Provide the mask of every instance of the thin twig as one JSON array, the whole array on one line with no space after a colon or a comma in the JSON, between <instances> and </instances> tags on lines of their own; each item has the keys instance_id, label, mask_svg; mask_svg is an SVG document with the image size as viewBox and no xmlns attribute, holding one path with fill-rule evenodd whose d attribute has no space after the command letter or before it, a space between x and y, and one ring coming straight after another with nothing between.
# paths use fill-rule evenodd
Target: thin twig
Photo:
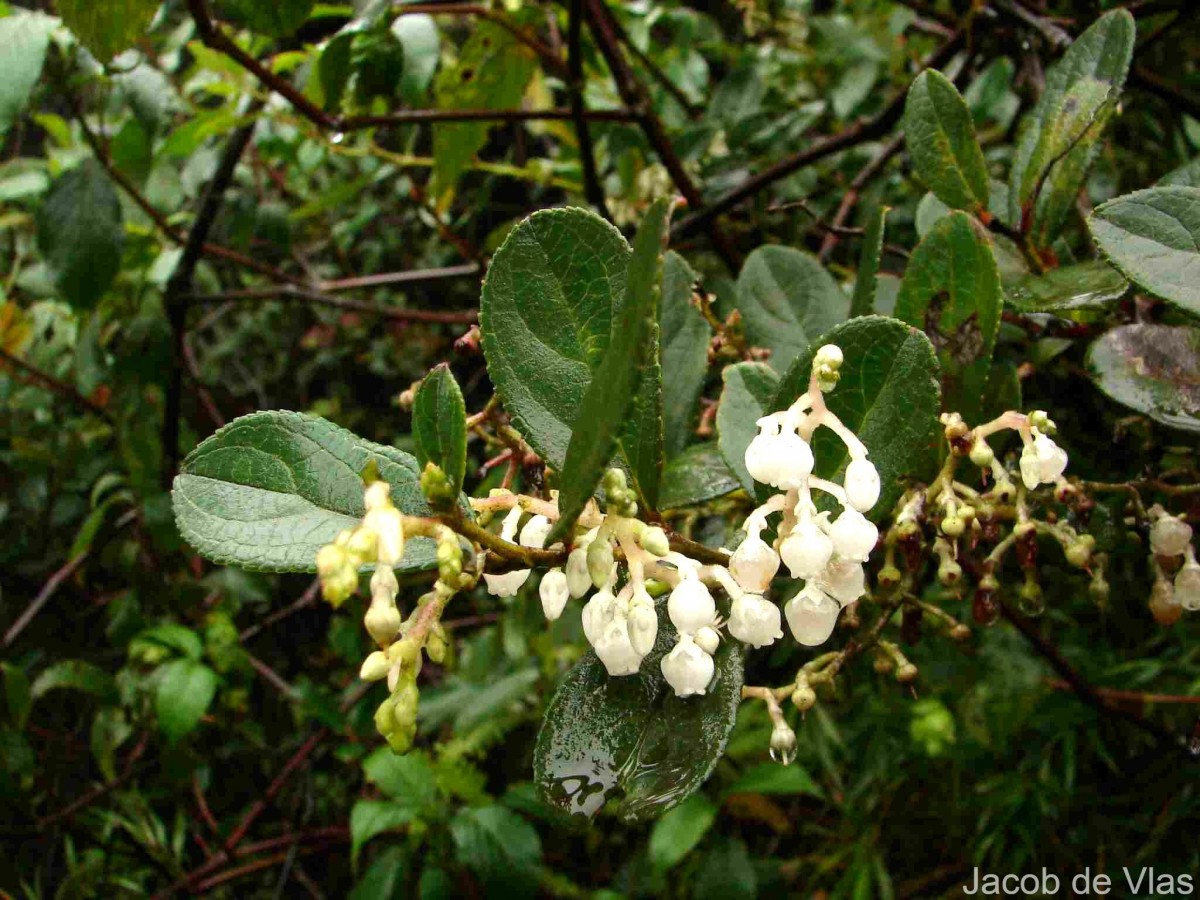
<instances>
[{"instance_id":1,"label":"thin twig","mask_svg":"<svg viewBox=\"0 0 1200 900\"><path fill-rule=\"evenodd\" d=\"M597 171L593 146L584 99L584 84L581 39L583 15L582 0L571 0L568 12L568 88L570 96L572 118L577 139L585 196L590 204L605 218L611 219L604 192Z\"/></svg>"},{"instance_id":2,"label":"thin twig","mask_svg":"<svg viewBox=\"0 0 1200 900\"><path fill-rule=\"evenodd\" d=\"M386 114L354 116L341 121L342 130L347 132L365 128L395 125L471 121L521 122L528 121L569 121L575 118L574 110L559 108L530 110L522 109L491 110L487 109L426 109L404 110ZM641 120L639 113L626 109L585 110L582 115L588 121L632 122Z\"/></svg>"},{"instance_id":3,"label":"thin twig","mask_svg":"<svg viewBox=\"0 0 1200 900\"><path fill-rule=\"evenodd\" d=\"M454 324L472 324L478 321L478 312L473 309L457 311L435 311L411 309L347 299L292 285L275 285L266 287L237 290L215 294L187 294L186 299L189 303L206 304L272 299L284 301L305 301L349 311L373 314L397 321Z\"/></svg>"},{"instance_id":4,"label":"thin twig","mask_svg":"<svg viewBox=\"0 0 1200 900\"><path fill-rule=\"evenodd\" d=\"M818 256L821 262L826 262L838 244L840 234L865 188L904 146L904 134L902 130L890 139L867 165L863 167L851 182L848 190L844 195L832 222L822 242Z\"/></svg>"},{"instance_id":5,"label":"thin twig","mask_svg":"<svg viewBox=\"0 0 1200 900\"><path fill-rule=\"evenodd\" d=\"M320 582L319 578L314 578L310 585L297 600L285 608L274 612L243 630L239 636L239 641L243 643L271 626L303 609L314 605L320 589Z\"/></svg>"},{"instance_id":6,"label":"thin twig","mask_svg":"<svg viewBox=\"0 0 1200 900\"><path fill-rule=\"evenodd\" d=\"M0 371L7 365L19 371L24 377L20 379L26 383L47 389L69 400L82 409L111 422L113 418L108 411L81 393L75 388L0 347Z\"/></svg>"}]
</instances>

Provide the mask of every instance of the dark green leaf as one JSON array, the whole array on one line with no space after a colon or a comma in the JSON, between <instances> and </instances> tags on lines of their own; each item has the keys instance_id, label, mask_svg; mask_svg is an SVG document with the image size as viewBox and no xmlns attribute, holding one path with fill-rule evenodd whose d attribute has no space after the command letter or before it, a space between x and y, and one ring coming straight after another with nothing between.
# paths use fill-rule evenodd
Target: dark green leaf
<instances>
[{"instance_id":1,"label":"dark green leaf","mask_svg":"<svg viewBox=\"0 0 1200 900\"><path fill-rule=\"evenodd\" d=\"M65 173L54 182L39 213L37 224L39 248L55 275L57 287L71 305L81 308L91 307L108 290L119 270L124 236L120 203L109 177L97 161L88 158L79 166Z\"/></svg>"},{"instance_id":2,"label":"dark green leaf","mask_svg":"<svg viewBox=\"0 0 1200 900\"><path fill-rule=\"evenodd\" d=\"M813 355L818 347L829 342L840 347L844 355L838 386L824 397L829 408L863 441L881 477L882 489L875 515L887 514L903 492L903 478L928 476L937 459L938 416L941 411L938 362L929 340L920 331L894 319L870 316L853 319L819 338L810 351L798 359L781 382L770 410L787 409L808 387ZM823 428L814 434L815 475L840 482L849 456L842 441Z\"/></svg>"},{"instance_id":3,"label":"dark green leaf","mask_svg":"<svg viewBox=\"0 0 1200 900\"><path fill-rule=\"evenodd\" d=\"M151 642L174 650L186 657L198 661L203 652L203 643L201 637L193 630L179 624L166 622L144 630L138 634L134 640L138 642Z\"/></svg>"},{"instance_id":4,"label":"dark green leaf","mask_svg":"<svg viewBox=\"0 0 1200 900\"><path fill-rule=\"evenodd\" d=\"M592 650L563 678L547 709L535 749L534 768L536 784L547 802L568 813L594 816L609 799L623 793L619 809L624 819L635 820L654 818L688 797L705 781L723 752L741 700L743 649L738 641L723 641L716 656L716 675L705 696L677 698L661 676L660 661L677 640L662 601L658 605L660 623L657 642L636 676L610 677Z\"/></svg>"},{"instance_id":5,"label":"dark green leaf","mask_svg":"<svg viewBox=\"0 0 1200 900\"><path fill-rule=\"evenodd\" d=\"M871 211L869 217L860 257L859 265L850 307L850 317L856 317L871 314L874 310L878 271L882 254L886 217L890 207L880 204Z\"/></svg>"},{"instance_id":6,"label":"dark green leaf","mask_svg":"<svg viewBox=\"0 0 1200 900\"><path fill-rule=\"evenodd\" d=\"M746 335L751 343L772 350L771 365L778 372L785 371L797 355L805 350L815 338L846 318L849 310L849 300L815 257L790 247L772 246L758 247L747 259L737 280L738 307L744 319Z\"/></svg>"},{"instance_id":7,"label":"dark green leaf","mask_svg":"<svg viewBox=\"0 0 1200 900\"><path fill-rule=\"evenodd\" d=\"M203 664L190 659L177 659L161 667L157 673L158 679L155 700L155 708L159 727L168 741L174 743L194 730L207 710L215 695L219 677L212 669Z\"/></svg>"},{"instance_id":8,"label":"dark green leaf","mask_svg":"<svg viewBox=\"0 0 1200 900\"><path fill-rule=\"evenodd\" d=\"M90 729L89 738L89 746L93 757L102 774L110 781L117 778L116 751L134 732L133 726L129 723L124 710L117 707L108 706L97 710Z\"/></svg>"},{"instance_id":9,"label":"dark green leaf","mask_svg":"<svg viewBox=\"0 0 1200 900\"><path fill-rule=\"evenodd\" d=\"M547 543L566 535L598 484L625 426L625 418L649 359L653 354L662 278L662 269L672 201L661 198L650 205L636 236L619 314L615 315L608 348L580 405L561 473L559 503L560 516ZM636 445L626 440L625 448L642 496L656 498L662 445L660 416L656 441L641 434Z\"/></svg>"},{"instance_id":10,"label":"dark green leaf","mask_svg":"<svg viewBox=\"0 0 1200 900\"><path fill-rule=\"evenodd\" d=\"M37 12L27 12L22 10L0 19L0 44L5 50L4 74L0 81L0 135L1 137L18 117L41 73L50 36L57 23L54 18Z\"/></svg>"},{"instance_id":11,"label":"dark green leaf","mask_svg":"<svg viewBox=\"0 0 1200 900\"><path fill-rule=\"evenodd\" d=\"M539 211L516 226L495 255L482 288L480 307L482 342L489 375L500 398L518 430L541 457L552 467L562 469L573 426L593 375L604 356L625 291L630 249L621 234L602 218L579 208Z\"/></svg>"},{"instance_id":12,"label":"dark green leaf","mask_svg":"<svg viewBox=\"0 0 1200 900\"><path fill-rule=\"evenodd\" d=\"M715 441L690 446L671 461L664 470L660 494L660 507L665 510L693 505L728 494L741 486L738 478L729 467L721 454Z\"/></svg>"},{"instance_id":13,"label":"dark green leaf","mask_svg":"<svg viewBox=\"0 0 1200 900\"><path fill-rule=\"evenodd\" d=\"M437 365L426 377L415 395L412 417L416 456L422 468L431 461L439 466L448 478L455 496L461 491L466 471L466 412L462 393L447 363Z\"/></svg>"},{"instance_id":14,"label":"dark green leaf","mask_svg":"<svg viewBox=\"0 0 1200 900\"><path fill-rule=\"evenodd\" d=\"M759 894L757 876L744 841L739 838L723 836L706 850L696 874L692 896L693 900L754 900Z\"/></svg>"},{"instance_id":15,"label":"dark green leaf","mask_svg":"<svg viewBox=\"0 0 1200 900\"><path fill-rule=\"evenodd\" d=\"M701 793L689 797L677 806L667 812L655 822L651 830L648 843L648 854L652 865L659 870L668 870L680 862L703 838L715 821L717 814L717 807Z\"/></svg>"},{"instance_id":16,"label":"dark green leaf","mask_svg":"<svg viewBox=\"0 0 1200 900\"><path fill-rule=\"evenodd\" d=\"M1147 325L1124 325L1106 333L1089 347L1087 361L1091 375L1098 387L1111 398L1168 426L1195 433L1200 431L1200 328Z\"/></svg>"},{"instance_id":17,"label":"dark green leaf","mask_svg":"<svg viewBox=\"0 0 1200 900\"><path fill-rule=\"evenodd\" d=\"M936 70L926 70L917 77L908 93L904 116L904 132L908 151L918 174L925 183L944 203L953 208L979 212L987 208L989 196L987 173L983 155L976 138L970 110L952 83Z\"/></svg>"},{"instance_id":18,"label":"dark green leaf","mask_svg":"<svg viewBox=\"0 0 1200 900\"><path fill-rule=\"evenodd\" d=\"M234 420L203 442L185 459L172 491L176 522L184 539L213 562L261 571L313 572L317 552L341 531L355 527L364 513L362 471L373 460L381 477L390 483L392 501L406 514L420 516L431 514L418 485L419 469L417 459L399 450L368 442L326 420L293 412L259 412ZM432 539L414 538L406 543L403 570L425 569L436 564Z\"/></svg>"},{"instance_id":19,"label":"dark green leaf","mask_svg":"<svg viewBox=\"0 0 1200 900\"><path fill-rule=\"evenodd\" d=\"M64 24L77 36L82 44L101 62L107 62L119 53L133 46L136 41L146 33L159 7L159 0L56 0L55 7Z\"/></svg>"},{"instance_id":20,"label":"dark green leaf","mask_svg":"<svg viewBox=\"0 0 1200 900\"><path fill-rule=\"evenodd\" d=\"M1023 119L1010 175L1009 222L1030 222L1033 240L1041 246L1048 246L1078 195L1091 162L1098 150L1103 130L1114 111L1129 67L1136 30L1133 18L1124 8L1103 15L1072 44L1060 61L1047 72L1045 88L1035 108Z\"/></svg>"},{"instance_id":21,"label":"dark green leaf","mask_svg":"<svg viewBox=\"0 0 1200 900\"><path fill-rule=\"evenodd\" d=\"M764 762L753 767L741 775L736 782L725 790L724 794L752 794L781 795L804 794L824 799L825 793L806 770L796 763L786 765Z\"/></svg>"},{"instance_id":22,"label":"dark green leaf","mask_svg":"<svg viewBox=\"0 0 1200 900\"><path fill-rule=\"evenodd\" d=\"M541 865L542 848L537 831L519 815L501 806L461 809L450 822L450 830L457 852L457 859L479 878L487 897L501 898L536 895Z\"/></svg>"},{"instance_id":23,"label":"dark green leaf","mask_svg":"<svg viewBox=\"0 0 1200 900\"><path fill-rule=\"evenodd\" d=\"M1088 219L1088 226L1101 252L1125 275L1144 289L1181 305L1194 313L1200 313L1200 283L1194 276L1200 257L1200 188L1177 186L1151 188L1116 198L1097 207Z\"/></svg>"},{"instance_id":24,"label":"dark green leaf","mask_svg":"<svg viewBox=\"0 0 1200 900\"><path fill-rule=\"evenodd\" d=\"M664 263L660 323L661 362L663 371L664 445L666 457L670 459L683 451L691 436L696 407L708 369L707 354L712 331L704 317L692 302L693 286L697 276L678 253L668 252Z\"/></svg>"},{"instance_id":25,"label":"dark green leaf","mask_svg":"<svg viewBox=\"0 0 1200 900\"><path fill-rule=\"evenodd\" d=\"M274 37L285 37L296 31L308 18L317 0L271 0L267 2L260 0L220 0L216 8L222 16L259 33Z\"/></svg>"},{"instance_id":26,"label":"dark green leaf","mask_svg":"<svg viewBox=\"0 0 1200 900\"><path fill-rule=\"evenodd\" d=\"M406 895L404 890L412 860L407 848L399 846L390 846L380 854L348 895L348 900L398 900Z\"/></svg>"},{"instance_id":27,"label":"dark green leaf","mask_svg":"<svg viewBox=\"0 0 1200 900\"><path fill-rule=\"evenodd\" d=\"M3 677L5 698L9 719L18 731L22 730L27 720L32 701L32 695L28 677L23 669L12 663L0 663L0 673Z\"/></svg>"},{"instance_id":28,"label":"dark green leaf","mask_svg":"<svg viewBox=\"0 0 1200 900\"><path fill-rule=\"evenodd\" d=\"M518 107L537 65L531 49L498 24L478 19L475 30L460 51L457 65L441 70L434 85L438 108L471 109L510 109ZM433 141L434 173L438 196L444 199L454 188L459 177L485 143L491 124L484 122L459 122L435 124Z\"/></svg>"},{"instance_id":29,"label":"dark green leaf","mask_svg":"<svg viewBox=\"0 0 1200 900\"><path fill-rule=\"evenodd\" d=\"M1046 313L1065 313L1099 309L1118 299L1128 290L1129 284L1119 271L1100 259L1050 270L1041 275L1030 275L1005 285L1005 298L1009 306L1023 312Z\"/></svg>"},{"instance_id":30,"label":"dark green leaf","mask_svg":"<svg viewBox=\"0 0 1200 900\"><path fill-rule=\"evenodd\" d=\"M745 467L745 453L758 430L755 421L773 410L771 404L778 391L780 379L774 370L762 363L744 362L726 367L722 373L723 387L716 417L719 452L743 488L753 496L756 484Z\"/></svg>"},{"instance_id":31,"label":"dark green leaf","mask_svg":"<svg viewBox=\"0 0 1200 900\"><path fill-rule=\"evenodd\" d=\"M39 699L51 690L62 689L79 691L90 694L105 702L115 702L117 695L116 683L109 673L88 662L80 660L65 660L52 665L41 673L34 681L30 689L30 694L33 700Z\"/></svg>"},{"instance_id":32,"label":"dark green leaf","mask_svg":"<svg viewBox=\"0 0 1200 900\"><path fill-rule=\"evenodd\" d=\"M1180 186L1200 188L1200 156L1165 175L1157 182L1158 186Z\"/></svg>"},{"instance_id":33,"label":"dark green leaf","mask_svg":"<svg viewBox=\"0 0 1200 900\"><path fill-rule=\"evenodd\" d=\"M350 811L351 856L352 867L357 868L359 856L362 848L366 843L379 834L407 825L413 821L416 816L413 807L392 801L370 800L357 800Z\"/></svg>"},{"instance_id":34,"label":"dark green leaf","mask_svg":"<svg viewBox=\"0 0 1200 900\"><path fill-rule=\"evenodd\" d=\"M896 307L896 317L924 331L935 348L942 370L946 409L962 413L971 422L978 413L986 382L1002 313L1003 295L991 243L985 230L972 216L956 211L938 222L913 254L907 265Z\"/></svg>"},{"instance_id":35,"label":"dark green leaf","mask_svg":"<svg viewBox=\"0 0 1200 900\"><path fill-rule=\"evenodd\" d=\"M327 110L338 110L341 106L345 91L352 73L352 49L354 33L344 31L331 38L322 49L314 64L314 70L310 78L308 90L318 104Z\"/></svg>"}]
</instances>

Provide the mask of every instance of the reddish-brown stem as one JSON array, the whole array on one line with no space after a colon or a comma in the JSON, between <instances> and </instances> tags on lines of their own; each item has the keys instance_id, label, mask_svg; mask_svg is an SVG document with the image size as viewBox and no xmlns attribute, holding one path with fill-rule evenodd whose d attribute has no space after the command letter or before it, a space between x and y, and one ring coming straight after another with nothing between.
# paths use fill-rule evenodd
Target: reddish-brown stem
<instances>
[{"instance_id":1,"label":"reddish-brown stem","mask_svg":"<svg viewBox=\"0 0 1200 900\"><path fill-rule=\"evenodd\" d=\"M888 141L876 155L852 180L823 239L818 258L823 262L827 261L838 244L840 236L862 192L869 183L904 146L904 133L900 132Z\"/></svg>"},{"instance_id":2,"label":"reddish-brown stem","mask_svg":"<svg viewBox=\"0 0 1200 900\"><path fill-rule=\"evenodd\" d=\"M0 347L0 370L9 367L17 371L12 374L20 373L20 379L25 383L44 388L65 398L84 410L111 421L111 416L107 410L86 397L71 385L61 381Z\"/></svg>"},{"instance_id":3,"label":"reddish-brown stem","mask_svg":"<svg viewBox=\"0 0 1200 900\"><path fill-rule=\"evenodd\" d=\"M261 797L257 799L225 841L224 848L228 853L233 853L254 823L284 786L293 773L303 765L311 754L330 732L328 728L321 728L314 732L291 757L276 776Z\"/></svg>"}]
</instances>

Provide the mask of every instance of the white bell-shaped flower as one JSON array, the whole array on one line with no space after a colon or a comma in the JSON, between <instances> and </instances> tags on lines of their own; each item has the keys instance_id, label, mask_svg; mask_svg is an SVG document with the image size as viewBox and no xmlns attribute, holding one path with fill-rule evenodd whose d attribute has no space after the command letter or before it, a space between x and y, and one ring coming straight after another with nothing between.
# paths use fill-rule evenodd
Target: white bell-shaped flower
<instances>
[{"instance_id":1,"label":"white bell-shaped flower","mask_svg":"<svg viewBox=\"0 0 1200 900\"><path fill-rule=\"evenodd\" d=\"M1186 611L1195 611L1200 610L1200 565L1192 557L1181 567L1174 580L1174 590L1175 598Z\"/></svg>"},{"instance_id":2,"label":"white bell-shaped flower","mask_svg":"<svg viewBox=\"0 0 1200 900\"><path fill-rule=\"evenodd\" d=\"M810 584L785 604L784 613L793 636L801 644L807 646L818 646L828 639L834 628L841 608L837 602L814 584Z\"/></svg>"},{"instance_id":3,"label":"white bell-shaped flower","mask_svg":"<svg viewBox=\"0 0 1200 900\"><path fill-rule=\"evenodd\" d=\"M782 637L781 614L778 606L757 593L746 593L732 601L729 620L727 625L730 635L734 638L757 648L771 644L777 639Z\"/></svg>"},{"instance_id":4,"label":"white bell-shaped flower","mask_svg":"<svg viewBox=\"0 0 1200 900\"><path fill-rule=\"evenodd\" d=\"M761 593L767 590L780 565L779 555L757 534L748 534L732 555L729 565L730 572L735 580L744 590Z\"/></svg>"},{"instance_id":5,"label":"white bell-shaped flower","mask_svg":"<svg viewBox=\"0 0 1200 900\"><path fill-rule=\"evenodd\" d=\"M688 635L683 634L673 650L662 658L660 665L662 674L677 696L682 697L704 694L712 680L715 670L715 665L711 655L706 652Z\"/></svg>"},{"instance_id":6,"label":"white bell-shaped flower","mask_svg":"<svg viewBox=\"0 0 1200 900\"><path fill-rule=\"evenodd\" d=\"M593 646L596 653L610 676L623 676L636 674L640 666L643 656L636 651L632 645L626 618L618 613L606 626Z\"/></svg>"},{"instance_id":7,"label":"white bell-shaped flower","mask_svg":"<svg viewBox=\"0 0 1200 900\"><path fill-rule=\"evenodd\" d=\"M383 508L390 505L390 484L382 480L375 480L364 489L364 507L368 512L375 509Z\"/></svg>"},{"instance_id":8,"label":"white bell-shaped flower","mask_svg":"<svg viewBox=\"0 0 1200 900\"><path fill-rule=\"evenodd\" d=\"M644 656L653 649L658 633L658 617L652 600L643 588L639 592L635 593L628 612L628 629L631 643L636 652Z\"/></svg>"},{"instance_id":9,"label":"white bell-shaped flower","mask_svg":"<svg viewBox=\"0 0 1200 900\"><path fill-rule=\"evenodd\" d=\"M376 553L379 563L385 566L397 566L403 556L404 540L401 512L389 503L367 510L363 520L363 527L376 535Z\"/></svg>"},{"instance_id":10,"label":"white bell-shaped flower","mask_svg":"<svg viewBox=\"0 0 1200 900\"><path fill-rule=\"evenodd\" d=\"M521 529L519 540L521 546L537 549L543 549L547 538L552 527L552 523L547 517L540 515L533 515Z\"/></svg>"},{"instance_id":11,"label":"white bell-shaped flower","mask_svg":"<svg viewBox=\"0 0 1200 900\"><path fill-rule=\"evenodd\" d=\"M686 575L672 591L668 601L668 614L671 621L678 631L685 634L693 634L704 626L712 624L716 617L715 603L709 590L699 578Z\"/></svg>"},{"instance_id":12,"label":"white bell-shaped flower","mask_svg":"<svg viewBox=\"0 0 1200 900\"><path fill-rule=\"evenodd\" d=\"M578 599L584 596L593 586L587 563L587 547L576 547L568 556L565 574L567 585L571 598Z\"/></svg>"},{"instance_id":13,"label":"white bell-shaped flower","mask_svg":"<svg viewBox=\"0 0 1200 900\"><path fill-rule=\"evenodd\" d=\"M833 553L834 545L831 539L812 517L804 517L792 530L780 545L780 554L793 577L806 579L816 577L826 566Z\"/></svg>"},{"instance_id":14,"label":"white bell-shaped flower","mask_svg":"<svg viewBox=\"0 0 1200 900\"><path fill-rule=\"evenodd\" d=\"M864 567L861 563L849 560L833 559L817 579L818 586L844 606L857 600L866 593L866 583Z\"/></svg>"},{"instance_id":15,"label":"white bell-shaped flower","mask_svg":"<svg viewBox=\"0 0 1200 900\"><path fill-rule=\"evenodd\" d=\"M780 428L779 420L772 416L766 416L757 421L759 432L751 442L746 451L744 459L747 470L754 480L766 484L773 484L777 481L781 460L778 452Z\"/></svg>"},{"instance_id":16,"label":"white bell-shaped flower","mask_svg":"<svg viewBox=\"0 0 1200 900\"><path fill-rule=\"evenodd\" d=\"M569 596L569 592L566 575L561 568L553 568L546 572L541 581L539 588L539 594L544 614L549 621L555 621L561 616Z\"/></svg>"},{"instance_id":17,"label":"white bell-shaped flower","mask_svg":"<svg viewBox=\"0 0 1200 900\"><path fill-rule=\"evenodd\" d=\"M783 490L798 489L811 474L814 466L814 456L809 444L802 439L794 429L785 427L781 431L775 451L778 461L774 486Z\"/></svg>"},{"instance_id":18,"label":"white bell-shaped flower","mask_svg":"<svg viewBox=\"0 0 1200 900\"><path fill-rule=\"evenodd\" d=\"M835 552L843 559L864 562L868 559L878 539L878 529L858 511L852 508L845 508L831 526L830 534Z\"/></svg>"},{"instance_id":19,"label":"white bell-shaped flower","mask_svg":"<svg viewBox=\"0 0 1200 900\"><path fill-rule=\"evenodd\" d=\"M1191 526L1180 519L1168 514L1164 514L1153 523L1150 530L1150 543L1152 551L1157 555L1169 557L1179 556L1187 550L1192 537L1193 531Z\"/></svg>"},{"instance_id":20,"label":"white bell-shaped flower","mask_svg":"<svg viewBox=\"0 0 1200 900\"><path fill-rule=\"evenodd\" d=\"M503 574L485 573L484 578L489 593L500 598L508 598L514 596L525 583L532 571L528 569L518 569Z\"/></svg>"},{"instance_id":21,"label":"white bell-shaped flower","mask_svg":"<svg viewBox=\"0 0 1200 900\"><path fill-rule=\"evenodd\" d=\"M586 638L593 648L604 630L616 615L616 600L609 589L600 589L586 604L582 612L582 624Z\"/></svg>"},{"instance_id":22,"label":"white bell-shaped flower","mask_svg":"<svg viewBox=\"0 0 1200 900\"><path fill-rule=\"evenodd\" d=\"M1034 489L1041 483L1053 483L1061 477L1067 465L1068 459L1066 451L1056 445L1050 437L1034 428L1032 440L1025 444L1020 460L1020 469L1023 481L1027 489Z\"/></svg>"},{"instance_id":23,"label":"white bell-shaped flower","mask_svg":"<svg viewBox=\"0 0 1200 900\"><path fill-rule=\"evenodd\" d=\"M867 512L875 505L879 498L881 487L880 477L873 464L866 457L852 460L847 467L843 484L849 505L860 512Z\"/></svg>"}]
</instances>

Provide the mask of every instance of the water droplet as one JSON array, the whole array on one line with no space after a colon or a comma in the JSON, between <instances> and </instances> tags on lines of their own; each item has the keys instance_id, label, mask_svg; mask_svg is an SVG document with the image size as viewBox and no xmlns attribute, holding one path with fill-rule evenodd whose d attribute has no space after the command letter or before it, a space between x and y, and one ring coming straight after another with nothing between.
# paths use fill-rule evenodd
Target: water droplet
<instances>
[{"instance_id":1,"label":"water droplet","mask_svg":"<svg viewBox=\"0 0 1200 900\"><path fill-rule=\"evenodd\" d=\"M340 144L344 141L345 137L344 133L339 131L333 134L330 139L331 143L336 145Z\"/></svg>"}]
</instances>

